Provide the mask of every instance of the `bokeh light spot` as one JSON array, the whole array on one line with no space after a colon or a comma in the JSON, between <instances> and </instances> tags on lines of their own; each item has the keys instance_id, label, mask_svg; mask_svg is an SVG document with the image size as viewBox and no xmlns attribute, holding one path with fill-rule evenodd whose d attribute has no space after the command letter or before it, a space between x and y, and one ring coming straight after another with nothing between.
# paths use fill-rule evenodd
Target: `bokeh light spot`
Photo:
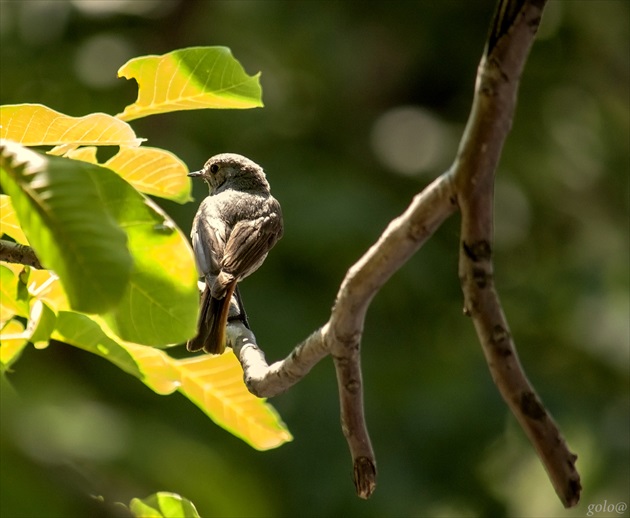
<instances>
[{"instance_id":1,"label":"bokeh light spot","mask_svg":"<svg viewBox=\"0 0 630 518\"><path fill-rule=\"evenodd\" d=\"M374 124L371 136L373 151L382 164L389 169L400 174L409 175L414 175L432 171L446 164L453 147L449 132L443 123L428 111L420 107L412 106L401 106L388 111L379 117Z\"/></svg>"},{"instance_id":2,"label":"bokeh light spot","mask_svg":"<svg viewBox=\"0 0 630 518\"><path fill-rule=\"evenodd\" d=\"M80 46L75 57L74 69L79 79L85 84L94 88L108 88L118 83L117 70L133 56L135 52L132 45L124 38L113 34L99 34L87 40Z\"/></svg>"}]
</instances>

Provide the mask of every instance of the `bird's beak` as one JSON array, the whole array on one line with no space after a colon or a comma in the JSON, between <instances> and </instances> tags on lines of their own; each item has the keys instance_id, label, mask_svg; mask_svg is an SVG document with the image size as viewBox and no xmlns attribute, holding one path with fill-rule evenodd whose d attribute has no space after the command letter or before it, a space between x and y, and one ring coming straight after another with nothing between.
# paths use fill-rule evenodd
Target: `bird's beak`
<instances>
[{"instance_id":1,"label":"bird's beak","mask_svg":"<svg viewBox=\"0 0 630 518\"><path fill-rule=\"evenodd\" d=\"M203 174L203 170L199 170L197 171L192 171L187 174L188 177L201 177Z\"/></svg>"}]
</instances>

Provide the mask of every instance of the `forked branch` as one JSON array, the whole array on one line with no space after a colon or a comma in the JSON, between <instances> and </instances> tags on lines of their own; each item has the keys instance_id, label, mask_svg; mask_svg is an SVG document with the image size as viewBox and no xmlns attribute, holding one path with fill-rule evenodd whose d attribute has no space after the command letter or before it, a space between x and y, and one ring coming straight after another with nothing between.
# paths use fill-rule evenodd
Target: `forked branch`
<instances>
[{"instance_id":1,"label":"forked branch","mask_svg":"<svg viewBox=\"0 0 630 518\"><path fill-rule=\"evenodd\" d=\"M243 334L243 329L232 328L229 336L237 356L243 364L246 384L254 394L268 397L282 392L297 382L320 360L329 353L333 356L340 391L342 429L348 441L354 463L355 485L359 496L366 498L374 491L376 479L376 463L364 419L360 362L360 345L366 311L373 297L394 272L398 270L459 206L462 213L462 223L459 272L463 290L465 313L472 317L493 378L501 394L535 447L559 497L567 508L578 503L581 486L575 466L576 456L569 451L557 427L524 374L494 285L492 260L494 175L514 114L520 77L539 24L545 0L501 0L492 23L485 51L479 67L472 110L453 166L418 195L403 214L390 223L379 239L355 265L350 268L340 288L329 321L293 350L287 359L268 366L251 333Z\"/></svg>"}]
</instances>

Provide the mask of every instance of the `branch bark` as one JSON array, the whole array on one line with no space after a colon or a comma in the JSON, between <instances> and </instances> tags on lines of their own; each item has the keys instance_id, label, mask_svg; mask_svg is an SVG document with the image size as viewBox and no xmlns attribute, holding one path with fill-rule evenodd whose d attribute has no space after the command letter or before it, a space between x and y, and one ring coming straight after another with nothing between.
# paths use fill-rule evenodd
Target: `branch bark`
<instances>
[{"instance_id":1,"label":"branch bark","mask_svg":"<svg viewBox=\"0 0 630 518\"><path fill-rule=\"evenodd\" d=\"M493 233L493 193L495 172L502 148L512 123L520 77L539 22L544 1L520 2L520 10L509 9L506 2L501 2L495 21L487 49L479 67L475 95L471 112L453 171L462 216L459 272L464 298L464 313L472 318L495 384L535 448L560 499L567 508L578 504L581 489L580 478L575 466L576 456L570 452L563 437L523 372L498 294L494 287L492 253Z\"/></svg>"},{"instance_id":2,"label":"branch bark","mask_svg":"<svg viewBox=\"0 0 630 518\"><path fill-rule=\"evenodd\" d=\"M29 266L38 269L44 269L34 251L30 246L25 245L5 240L0 240L0 260L12 263L17 263Z\"/></svg>"}]
</instances>

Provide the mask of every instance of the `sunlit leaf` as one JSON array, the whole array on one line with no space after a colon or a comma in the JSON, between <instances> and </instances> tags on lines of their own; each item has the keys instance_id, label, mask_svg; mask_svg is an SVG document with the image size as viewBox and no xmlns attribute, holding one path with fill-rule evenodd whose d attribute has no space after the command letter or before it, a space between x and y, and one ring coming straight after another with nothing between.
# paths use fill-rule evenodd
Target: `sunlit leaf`
<instances>
[{"instance_id":1,"label":"sunlit leaf","mask_svg":"<svg viewBox=\"0 0 630 518\"><path fill-rule=\"evenodd\" d=\"M191 182L187 175L188 169L184 163L172 153L158 148L144 147L134 147L123 146L117 154L107 161L104 165L119 174L139 191L152 195L173 200L182 203L192 201L191 192Z\"/></svg>"},{"instance_id":2,"label":"sunlit leaf","mask_svg":"<svg viewBox=\"0 0 630 518\"><path fill-rule=\"evenodd\" d=\"M175 362L181 373L181 391L204 411L213 421L259 450L265 450L277 447L293 438L274 409L262 399L254 397L247 389L243 381L242 367L234 355L229 352L218 356L203 355Z\"/></svg>"},{"instance_id":3,"label":"sunlit leaf","mask_svg":"<svg viewBox=\"0 0 630 518\"><path fill-rule=\"evenodd\" d=\"M17 276L8 266L0 265L0 326L10 319L15 315L26 316L28 308L24 302L17 300L17 288L18 280Z\"/></svg>"},{"instance_id":4,"label":"sunlit leaf","mask_svg":"<svg viewBox=\"0 0 630 518\"><path fill-rule=\"evenodd\" d=\"M134 58L121 67L118 72L119 77L133 78L137 81L139 88L138 99L117 116L126 121L154 114L182 110L210 108L250 108L262 106L259 74L250 77L226 47L193 47L175 51L159 56L153 55Z\"/></svg>"},{"instance_id":5,"label":"sunlit leaf","mask_svg":"<svg viewBox=\"0 0 630 518\"><path fill-rule=\"evenodd\" d=\"M52 337L103 357L141 380L155 392L165 395L178 390L200 408L216 423L257 449L262 450L277 447L293 438L272 406L251 394L244 385L242 369L233 354L227 353L220 356L204 356L181 360L174 359L161 350L127 342L107 333L100 317L93 317L73 312L59 312L57 319L57 326Z\"/></svg>"},{"instance_id":6,"label":"sunlit leaf","mask_svg":"<svg viewBox=\"0 0 630 518\"><path fill-rule=\"evenodd\" d=\"M199 514L191 501L174 493L164 492L160 492L143 499L134 498L130 501L130 510L134 517L141 518L200 518Z\"/></svg>"},{"instance_id":7,"label":"sunlit leaf","mask_svg":"<svg viewBox=\"0 0 630 518\"><path fill-rule=\"evenodd\" d=\"M0 105L0 138L12 140L26 146L45 145L62 145L66 146L95 144L102 145L124 145L137 146L143 141L137 138L132 128L125 122L113 116L102 113L94 113L81 117L74 117L66 115L40 104Z\"/></svg>"},{"instance_id":8,"label":"sunlit leaf","mask_svg":"<svg viewBox=\"0 0 630 518\"><path fill-rule=\"evenodd\" d=\"M80 348L103 357L113 363L126 372L144 381L144 376L134 359L121 344L121 340L115 337L109 337L98 323L96 317L90 317L86 315L70 311L60 311L57 316L56 327L52 334L52 338Z\"/></svg>"},{"instance_id":9,"label":"sunlit leaf","mask_svg":"<svg viewBox=\"0 0 630 518\"><path fill-rule=\"evenodd\" d=\"M190 244L179 228L156 204L136 191L117 175L113 175L118 182L112 182L112 189L108 195L108 207L127 234L129 248L134 258L135 266L123 297L115 308L104 316L112 330L125 340L146 345L164 346L183 342L195 333L198 308L197 270Z\"/></svg>"},{"instance_id":10,"label":"sunlit leaf","mask_svg":"<svg viewBox=\"0 0 630 518\"><path fill-rule=\"evenodd\" d=\"M92 313L105 311L119 301L127 285L132 265L132 259L127 249L125 233L118 227L105 206L104 186L113 179L120 180L118 176L108 170L94 165L57 157L45 157L9 141L3 141L0 146L1 160L0 181L5 192L9 194L23 231L43 264L55 271L61 280L73 308Z\"/></svg>"},{"instance_id":11,"label":"sunlit leaf","mask_svg":"<svg viewBox=\"0 0 630 518\"><path fill-rule=\"evenodd\" d=\"M36 348L40 349L48 346L52 331L55 327L56 319L56 315L49 306L38 299L35 299L32 305L29 317L29 321L25 332L28 334L29 342L33 343Z\"/></svg>"},{"instance_id":12,"label":"sunlit leaf","mask_svg":"<svg viewBox=\"0 0 630 518\"><path fill-rule=\"evenodd\" d=\"M180 159L173 154L162 149L143 146L137 147L121 146L119 152L109 159L103 165L121 176L136 189L144 193L172 200L181 203L185 203L192 200L191 193L191 181L187 176L188 168ZM92 163L97 163L97 147L89 146L71 150L63 156Z\"/></svg>"},{"instance_id":13,"label":"sunlit leaf","mask_svg":"<svg viewBox=\"0 0 630 518\"><path fill-rule=\"evenodd\" d=\"M91 163L96 164L98 163L97 156L97 151L99 149L95 146L84 146L86 147L81 147L70 150L64 153L65 157L83 161Z\"/></svg>"},{"instance_id":14,"label":"sunlit leaf","mask_svg":"<svg viewBox=\"0 0 630 518\"><path fill-rule=\"evenodd\" d=\"M0 234L5 234L9 236L19 243L28 244L28 241L22 230L14 210L9 196L4 194L0 194Z\"/></svg>"},{"instance_id":15,"label":"sunlit leaf","mask_svg":"<svg viewBox=\"0 0 630 518\"><path fill-rule=\"evenodd\" d=\"M18 358L24 348L29 343L25 336L23 324L16 320L10 320L0 331L0 372L5 373Z\"/></svg>"},{"instance_id":16,"label":"sunlit leaf","mask_svg":"<svg viewBox=\"0 0 630 518\"><path fill-rule=\"evenodd\" d=\"M49 270L43 270L31 269L27 281L26 280L28 294L24 301L28 302L33 297L40 299L51 307L56 312L63 310L69 310L70 306L69 302L57 275L53 272ZM6 264L6 268L13 272L13 273L17 277L25 267L23 265L15 264ZM28 314L28 304L23 304L25 310L18 315L26 317Z\"/></svg>"}]
</instances>

